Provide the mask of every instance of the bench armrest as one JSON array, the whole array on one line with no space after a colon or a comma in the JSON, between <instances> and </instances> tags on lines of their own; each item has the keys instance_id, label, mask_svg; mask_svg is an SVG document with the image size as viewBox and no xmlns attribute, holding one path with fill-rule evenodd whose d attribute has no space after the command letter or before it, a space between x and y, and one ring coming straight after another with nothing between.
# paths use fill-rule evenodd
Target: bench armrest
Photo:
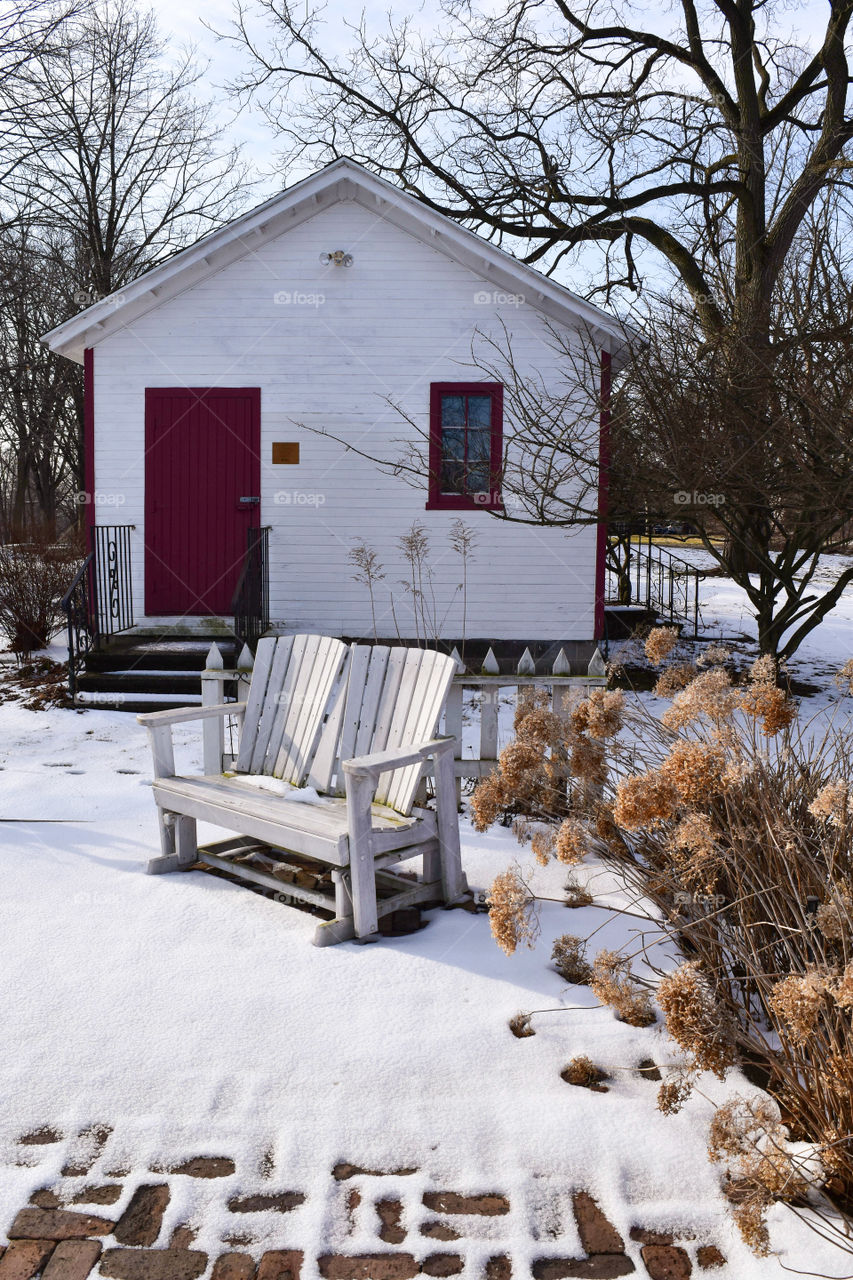
<instances>
[{"instance_id":1,"label":"bench armrest","mask_svg":"<svg viewBox=\"0 0 853 1280\"><path fill-rule=\"evenodd\" d=\"M141 714L137 715L137 721L144 726L152 728L205 719L215 716L236 715L245 714L247 702L233 702L204 706L200 704L187 707Z\"/></svg>"},{"instance_id":2,"label":"bench armrest","mask_svg":"<svg viewBox=\"0 0 853 1280\"><path fill-rule=\"evenodd\" d=\"M452 750L456 742L454 736L429 740L417 746L384 750L342 762L343 769L347 775L367 777L378 777L381 773L398 768L422 763L430 757Z\"/></svg>"}]
</instances>

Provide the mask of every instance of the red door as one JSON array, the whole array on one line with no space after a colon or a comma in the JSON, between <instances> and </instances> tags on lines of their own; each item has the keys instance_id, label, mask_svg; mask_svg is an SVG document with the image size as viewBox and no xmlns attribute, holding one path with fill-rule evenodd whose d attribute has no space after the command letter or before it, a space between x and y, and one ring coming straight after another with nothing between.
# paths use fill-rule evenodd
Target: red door
<instances>
[{"instance_id":1,"label":"red door","mask_svg":"<svg viewBox=\"0 0 853 1280\"><path fill-rule=\"evenodd\" d=\"M259 388L146 388L145 419L145 609L147 614L228 615L246 551L248 529L260 527L260 392Z\"/></svg>"}]
</instances>

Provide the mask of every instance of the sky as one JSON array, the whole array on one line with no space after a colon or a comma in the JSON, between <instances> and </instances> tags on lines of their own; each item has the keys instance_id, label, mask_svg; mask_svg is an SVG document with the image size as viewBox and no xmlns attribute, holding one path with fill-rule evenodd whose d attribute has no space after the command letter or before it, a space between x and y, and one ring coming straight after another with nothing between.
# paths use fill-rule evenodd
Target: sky
<instances>
[{"instance_id":1,"label":"sky","mask_svg":"<svg viewBox=\"0 0 853 1280\"><path fill-rule=\"evenodd\" d=\"M210 29L228 31L234 15L234 0L148 0L157 14L162 35L177 47L189 43L196 46L203 61L210 61L204 87L220 104L220 115L234 141L242 143L253 166L266 175L260 196L271 195L283 185L281 172L275 169L276 138L260 113L245 109L237 115L223 87L247 65L245 56L230 42L216 38ZM324 23L322 45L326 50L344 52L353 41L347 23L357 22L363 12L369 29L378 30L386 26L389 8L395 17L407 17L428 35L438 28L441 19L440 0L364 0L327 0L323 6ZM780 33L815 47L826 22L828 0L775 0L773 6ZM665 3L630 6L636 26L650 21L657 29L667 30L679 19L680 7L676 0ZM303 0L307 8L314 7L317 0ZM306 175L302 172L293 172L290 181ZM491 0L499 9L501 0ZM262 23L255 28L262 34Z\"/></svg>"}]
</instances>

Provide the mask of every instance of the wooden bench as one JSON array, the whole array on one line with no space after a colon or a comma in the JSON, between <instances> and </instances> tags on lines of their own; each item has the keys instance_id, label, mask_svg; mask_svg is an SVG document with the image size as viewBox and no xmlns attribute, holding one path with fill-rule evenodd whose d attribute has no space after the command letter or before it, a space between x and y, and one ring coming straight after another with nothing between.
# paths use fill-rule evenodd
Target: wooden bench
<instances>
[{"instance_id":1,"label":"wooden bench","mask_svg":"<svg viewBox=\"0 0 853 1280\"><path fill-rule=\"evenodd\" d=\"M429 650L346 644L331 637L300 635L260 640L246 701L138 715L150 736L154 767L154 798L159 810L162 853L147 865L150 873L184 870L201 863L334 913L317 927L315 945L376 936L379 917L411 904L456 900L468 889L461 865L453 763L454 738L434 738L455 670L454 659ZM239 723L239 748L233 770L198 777L175 774L172 726L209 717L236 717ZM238 837L199 848L195 831L199 819L238 833ZM411 880L389 870L394 865L418 855L424 860L421 877ZM435 810L414 803L426 772L434 777ZM279 780L261 786L279 787L281 795L259 788L258 779Z\"/></svg>"}]
</instances>

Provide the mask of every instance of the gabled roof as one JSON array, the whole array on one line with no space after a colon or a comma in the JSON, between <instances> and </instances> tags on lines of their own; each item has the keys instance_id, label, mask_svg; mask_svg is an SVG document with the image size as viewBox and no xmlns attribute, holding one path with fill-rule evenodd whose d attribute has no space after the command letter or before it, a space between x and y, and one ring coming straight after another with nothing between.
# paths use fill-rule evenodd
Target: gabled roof
<instances>
[{"instance_id":1,"label":"gabled roof","mask_svg":"<svg viewBox=\"0 0 853 1280\"><path fill-rule=\"evenodd\" d=\"M569 291L457 223L345 157L298 182L156 266L120 290L100 300L42 336L52 351L82 363L84 350L158 306L332 204L352 199L438 249L494 284L498 290L523 294L526 302L558 323L588 328L598 344L612 352L617 362L626 339L626 327L615 317Z\"/></svg>"}]
</instances>

